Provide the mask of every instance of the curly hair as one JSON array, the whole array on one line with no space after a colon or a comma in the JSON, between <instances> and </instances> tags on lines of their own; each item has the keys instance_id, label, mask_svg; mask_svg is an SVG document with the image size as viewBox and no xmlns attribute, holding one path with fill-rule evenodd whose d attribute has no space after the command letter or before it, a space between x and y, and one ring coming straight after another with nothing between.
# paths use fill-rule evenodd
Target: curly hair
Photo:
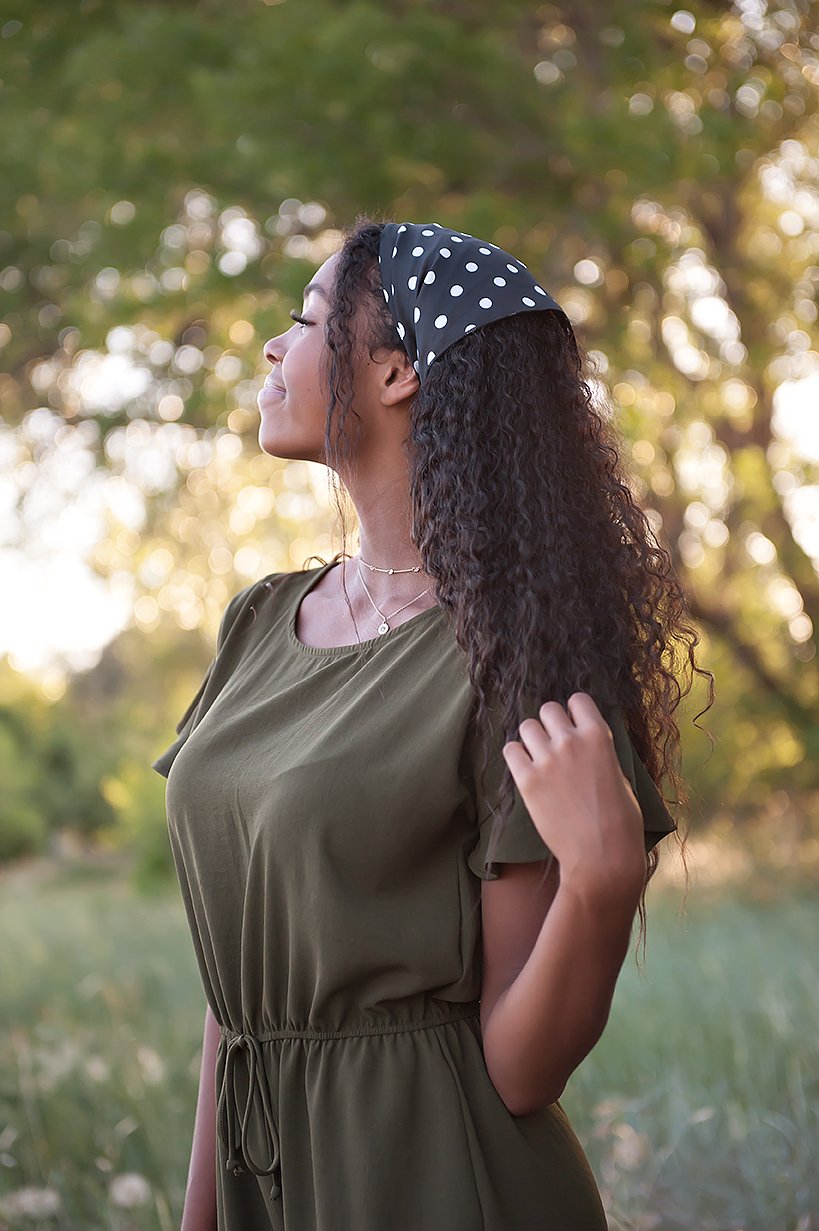
<instances>
[{"instance_id":1,"label":"curly hair","mask_svg":"<svg viewBox=\"0 0 819 1231\"><path fill-rule=\"evenodd\" d=\"M710 679L709 702L696 718L713 705L714 679L694 661L697 632L686 620L688 605L668 552L657 542L645 513L635 504L620 458L621 445L608 415L595 408L588 376L590 364L567 321L557 312L521 313L489 323L452 344L436 359L413 401L406 441L413 542L467 663L476 703L472 719L483 749L482 782L493 750L492 725L499 720L507 740L516 739L520 723L547 698L565 704L575 690L590 693L602 711L619 704L635 749L660 792L664 778L671 782L679 805L690 801L679 766L680 734L673 714L683 695L676 673L679 646L692 670ZM354 473L358 432L349 430L357 355L403 346L384 298L378 263L379 238L385 222L361 213L343 232L325 327L328 400L324 454L346 549L345 493L335 473ZM501 781L493 841L508 821L515 786L507 766ZM639 903L640 935L645 948L645 891L660 862L658 850L646 854L646 876ZM684 867L686 837L680 844Z\"/></svg>"}]
</instances>

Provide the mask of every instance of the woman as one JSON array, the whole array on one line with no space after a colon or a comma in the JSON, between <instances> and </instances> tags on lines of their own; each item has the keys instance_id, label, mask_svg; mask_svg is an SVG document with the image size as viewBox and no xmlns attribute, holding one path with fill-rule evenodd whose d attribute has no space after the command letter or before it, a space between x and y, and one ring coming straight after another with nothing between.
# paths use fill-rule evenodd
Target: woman
<instances>
[{"instance_id":1,"label":"woman","mask_svg":"<svg viewBox=\"0 0 819 1231\"><path fill-rule=\"evenodd\" d=\"M599 1038L657 855L654 846L676 827L654 783L665 773L682 785L658 734L676 749L679 735L671 713L679 688L661 660L673 637L697 638L682 621L682 595L617 469L617 456L604 419L593 409L570 322L522 263L493 245L436 224L382 223L361 216L306 288L302 316L264 347L271 369L259 395L261 448L272 456L323 463L344 485L358 513L360 551L299 572L271 574L233 596L222 618L215 657L177 729L178 739L153 764L167 779L167 809L173 854L207 998L201 1080L183 1228L262 1231L604 1231L607 1222L589 1164L559 1101L568 1078Z\"/></svg>"}]
</instances>

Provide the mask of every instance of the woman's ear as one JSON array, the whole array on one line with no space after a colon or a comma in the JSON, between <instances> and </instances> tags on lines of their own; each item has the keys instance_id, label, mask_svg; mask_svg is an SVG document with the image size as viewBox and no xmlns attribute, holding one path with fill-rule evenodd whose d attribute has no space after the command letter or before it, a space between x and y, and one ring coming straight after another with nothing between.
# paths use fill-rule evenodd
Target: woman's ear
<instances>
[{"instance_id":1,"label":"woman's ear","mask_svg":"<svg viewBox=\"0 0 819 1231\"><path fill-rule=\"evenodd\" d=\"M412 363L393 363L384 379L383 402L388 405L393 405L409 398L413 398L421 387L419 376Z\"/></svg>"},{"instance_id":2,"label":"woman's ear","mask_svg":"<svg viewBox=\"0 0 819 1231\"><path fill-rule=\"evenodd\" d=\"M379 364L380 397L383 405L395 405L415 396L420 386L420 379L411 362L406 354L393 351Z\"/></svg>"}]
</instances>

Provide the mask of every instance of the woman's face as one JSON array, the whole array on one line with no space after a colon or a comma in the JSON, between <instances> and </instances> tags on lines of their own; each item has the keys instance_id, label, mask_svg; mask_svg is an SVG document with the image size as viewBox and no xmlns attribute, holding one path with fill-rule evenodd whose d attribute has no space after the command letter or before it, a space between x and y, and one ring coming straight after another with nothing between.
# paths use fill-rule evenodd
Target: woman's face
<instances>
[{"instance_id":1,"label":"woman's face","mask_svg":"<svg viewBox=\"0 0 819 1231\"><path fill-rule=\"evenodd\" d=\"M301 320L265 344L264 356L272 366L256 399L260 410L259 445L264 452L283 459L315 461L326 465L325 436L329 388L324 377L326 353L325 328L339 255L334 254L320 267L305 288ZM406 468L401 446L406 435L410 408L419 386L418 377L403 347L384 348L372 354L354 339L353 397L357 430L354 448L358 467L372 466L374 473L386 474L394 465ZM363 320L354 312L351 325L356 338L365 331ZM340 475L344 482L351 476Z\"/></svg>"},{"instance_id":2,"label":"woman's face","mask_svg":"<svg viewBox=\"0 0 819 1231\"><path fill-rule=\"evenodd\" d=\"M287 331L269 340L264 347L264 355L272 366L256 399L260 412L259 444L263 451L280 458L323 462L326 413L329 392L321 378L325 348L324 327L337 257L333 255L319 268L305 289L302 312L298 314L305 323L295 321Z\"/></svg>"}]
</instances>

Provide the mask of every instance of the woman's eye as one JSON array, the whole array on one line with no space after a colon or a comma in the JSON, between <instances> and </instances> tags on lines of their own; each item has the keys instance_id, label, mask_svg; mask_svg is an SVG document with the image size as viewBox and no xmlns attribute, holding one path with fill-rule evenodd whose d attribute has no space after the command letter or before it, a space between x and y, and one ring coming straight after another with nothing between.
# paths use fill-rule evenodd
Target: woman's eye
<instances>
[{"instance_id":1,"label":"woman's eye","mask_svg":"<svg viewBox=\"0 0 819 1231\"><path fill-rule=\"evenodd\" d=\"M313 323L300 316L295 310L291 310L289 314L292 319L297 322L303 325L309 325Z\"/></svg>"}]
</instances>

